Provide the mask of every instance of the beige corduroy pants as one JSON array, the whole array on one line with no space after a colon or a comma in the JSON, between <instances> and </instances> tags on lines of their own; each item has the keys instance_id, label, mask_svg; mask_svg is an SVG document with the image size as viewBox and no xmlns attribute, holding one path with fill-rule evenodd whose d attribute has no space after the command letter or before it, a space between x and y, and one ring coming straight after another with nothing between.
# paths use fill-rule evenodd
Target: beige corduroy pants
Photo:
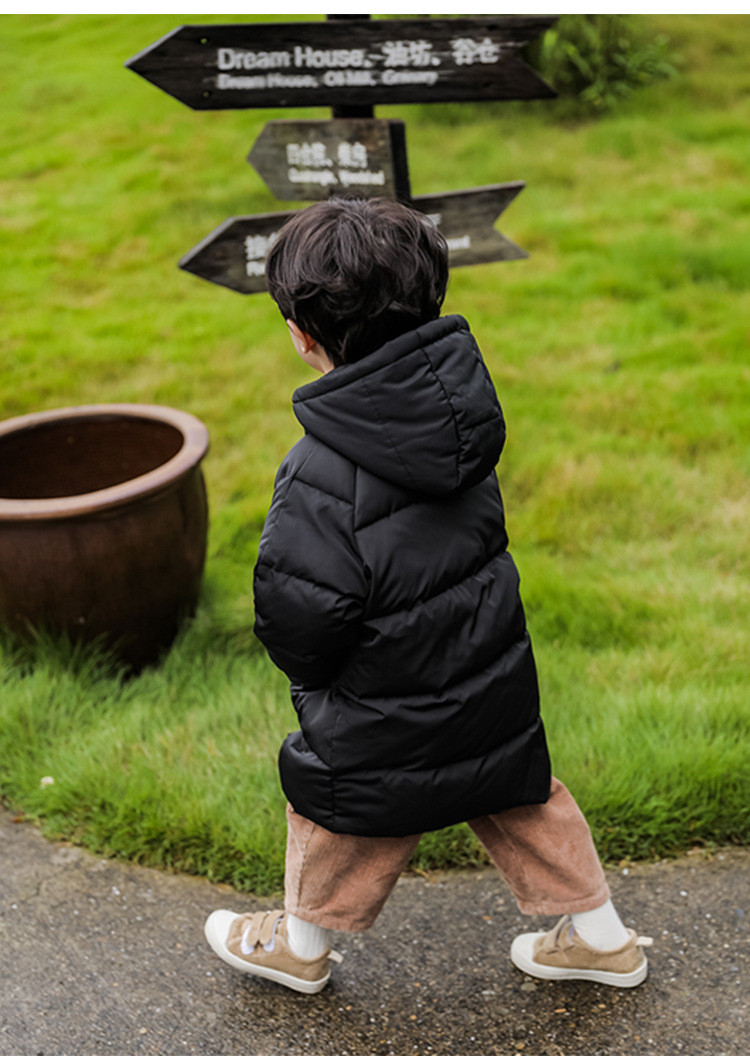
<instances>
[{"instance_id":1,"label":"beige corduroy pants","mask_svg":"<svg viewBox=\"0 0 750 1056\"><path fill-rule=\"evenodd\" d=\"M512 808L498 814L477 818L468 823L505 879L522 913L552 915L590 910L606 903L610 892L586 820L566 787L553 777L549 800L544 804ZM325 928L344 931L364 931L373 924L422 837L366 837L332 833L295 812L289 804L285 888L285 909L291 914Z\"/></svg>"}]
</instances>

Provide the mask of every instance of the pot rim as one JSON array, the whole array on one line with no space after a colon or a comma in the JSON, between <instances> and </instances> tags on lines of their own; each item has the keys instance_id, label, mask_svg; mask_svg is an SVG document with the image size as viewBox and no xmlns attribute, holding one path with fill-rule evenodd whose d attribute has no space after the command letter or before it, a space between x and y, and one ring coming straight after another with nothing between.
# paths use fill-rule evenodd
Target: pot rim
<instances>
[{"instance_id":1,"label":"pot rim","mask_svg":"<svg viewBox=\"0 0 750 1056\"><path fill-rule=\"evenodd\" d=\"M68 518L106 510L152 494L168 487L201 462L209 447L209 435L206 426L197 418L188 412L160 405L129 403L113 403L67 407L15 417L0 422L0 441L6 436L32 430L47 424L67 420L73 421L104 417L145 419L165 423L177 429L182 434L183 444L174 456L153 470L110 487L76 495L34 499L12 499L0 497L0 522L27 520L51 520Z\"/></svg>"}]
</instances>

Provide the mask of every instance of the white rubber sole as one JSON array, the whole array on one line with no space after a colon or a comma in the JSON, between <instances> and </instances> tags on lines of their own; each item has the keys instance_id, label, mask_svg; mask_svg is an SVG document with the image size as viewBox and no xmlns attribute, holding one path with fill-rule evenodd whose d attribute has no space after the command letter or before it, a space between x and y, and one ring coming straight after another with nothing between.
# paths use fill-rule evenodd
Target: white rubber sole
<instances>
[{"instance_id":1,"label":"white rubber sole","mask_svg":"<svg viewBox=\"0 0 750 1056\"><path fill-rule=\"evenodd\" d=\"M237 956L227 949L225 944L232 921L239 915L227 910L216 910L207 918L204 928L206 938L213 951L226 963L242 972L271 980L297 992L311 994L319 992L326 984L330 977L330 972L319 980L309 981L267 966L253 964Z\"/></svg>"},{"instance_id":2,"label":"white rubber sole","mask_svg":"<svg viewBox=\"0 0 750 1056\"><path fill-rule=\"evenodd\" d=\"M644 955L642 964L635 970L629 973L610 972L594 969L577 969L561 968L539 964L533 960L534 941L545 932L523 934L516 937L511 945L510 956L513 964L526 974L536 978L547 980L583 980L623 988L631 988L637 986L644 981L648 973L648 963Z\"/></svg>"}]
</instances>

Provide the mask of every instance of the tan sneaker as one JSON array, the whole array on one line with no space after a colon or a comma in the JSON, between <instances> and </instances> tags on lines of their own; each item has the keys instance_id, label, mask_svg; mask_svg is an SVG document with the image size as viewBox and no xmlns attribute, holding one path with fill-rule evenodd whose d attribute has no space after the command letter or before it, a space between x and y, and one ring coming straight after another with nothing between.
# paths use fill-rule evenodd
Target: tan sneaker
<instances>
[{"instance_id":1,"label":"tan sneaker","mask_svg":"<svg viewBox=\"0 0 750 1056\"><path fill-rule=\"evenodd\" d=\"M326 984L330 976L329 960L341 961L341 955L327 949L318 957L307 960L294 955L289 945L286 919L282 910L240 915L227 910L216 910L207 919L204 930L207 940L216 954L228 964L242 971L272 980L299 992L311 994L320 991Z\"/></svg>"},{"instance_id":2,"label":"tan sneaker","mask_svg":"<svg viewBox=\"0 0 750 1056\"><path fill-rule=\"evenodd\" d=\"M512 962L523 972L540 979L585 980L620 987L635 987L647 977L648 963L641 947L652 945L652 939L638 936L630 928L628 941L618 949L611 951L600 951L590 946L576 934L569 916L564 916L551 931L521 934L513 941L510 954Z\"/></svg>"}]
</instances>

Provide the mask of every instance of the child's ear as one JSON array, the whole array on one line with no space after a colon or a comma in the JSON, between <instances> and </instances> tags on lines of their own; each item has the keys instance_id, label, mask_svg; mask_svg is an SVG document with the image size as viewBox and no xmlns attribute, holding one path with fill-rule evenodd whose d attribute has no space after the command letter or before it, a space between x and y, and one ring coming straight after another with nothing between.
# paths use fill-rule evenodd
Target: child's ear
<instances>
[{"instance_id":1,"label":"child's ear","mask_svg":"<svg viewBox=\"0 0 750 1056\"><path fill-rule=\"evenodd\" d=\"M291 319L286 319L287 324L295 350L304 358L316 343L314 338L303 330Z\"/></svg>"},{"instance_id":2,"label":"child's ear","mask_svg":"<svg viewBox=\"0 0 750 1056\"><path fill-rule=\"evenodd\" d=\"M293 320L288 319L287 324L294 347L299 356L312 368L322 373L327 373L333 368L333 364L324 349L315 338L301 329Z\"/></svg>"}]
</instances>

